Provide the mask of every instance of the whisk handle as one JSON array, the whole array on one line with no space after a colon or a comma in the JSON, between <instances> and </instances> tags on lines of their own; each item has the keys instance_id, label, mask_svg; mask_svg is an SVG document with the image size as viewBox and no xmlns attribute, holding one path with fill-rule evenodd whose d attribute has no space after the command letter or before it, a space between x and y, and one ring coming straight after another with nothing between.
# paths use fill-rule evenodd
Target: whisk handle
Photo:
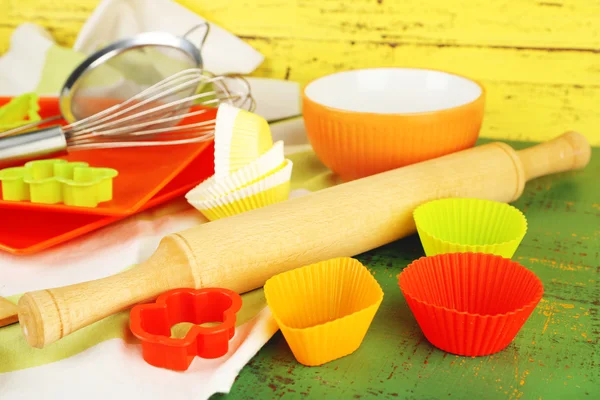
<instances>
[{"instance_id":1,"label":"whisk handle","mask_svg":"<svg viewBox=\"0 0 600 400\"><path fill-rule=\"evenodd\" d=\"M0 168L23 163L30 160L66 153L67 149L67 144L65 136L60 125L22 134L0 138Z\"/></svg>"}]
</instances>

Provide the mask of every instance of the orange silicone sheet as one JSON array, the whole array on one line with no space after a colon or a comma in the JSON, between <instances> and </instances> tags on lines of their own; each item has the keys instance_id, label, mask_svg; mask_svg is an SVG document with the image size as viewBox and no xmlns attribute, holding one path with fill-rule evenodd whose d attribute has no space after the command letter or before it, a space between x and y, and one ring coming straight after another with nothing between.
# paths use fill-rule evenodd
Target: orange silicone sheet
<instances>
[{"instance_id":1,"label":"orange silicone sheet","mask_svg":"<svg viewBox=\"0 0 600 400\"><path fill-rule=\"evenodd\" d=\"M46 249L56 246L123 219L129 216L103 216L77 213L73 214L44 210L14 209L0 208L0 250L18 255L34 254ZM191 163L138 210L138 212L158 205L186 193L191 189L209 177L214 174L214 148L212 143L194 159Z\"/></svg>"},{"instance_id":2,"label":"orange silicone sheet","mask_svg":"<svg viewBox=\"0 0 600 400\"><path fill-rule=\"evenodd\" d=\"M60 158L70 161L86 161L90 166L112 168L118 170L119 174L113 181L113 200L98 204L96 208L67 206L63 204L42 204L23 201L7 201L0 199L0 210L10 209L14 211L18 210L29 211L56 211L67 212L71 214L83 214L101 216L126 216L138 211L197 157L212 144L212 141L200 143L170 146L156 146L75 151L66 155L52 158ZM46 118L51 116L60 115L58 98L40 98L39 102L41 118ZM184 119L182 123L193 123L216 118L216 107L203 114ZM0 97L0 106L10 101L11 97ZM55 125L56 121L47 125Z\"/></svg>"}]
</instances>

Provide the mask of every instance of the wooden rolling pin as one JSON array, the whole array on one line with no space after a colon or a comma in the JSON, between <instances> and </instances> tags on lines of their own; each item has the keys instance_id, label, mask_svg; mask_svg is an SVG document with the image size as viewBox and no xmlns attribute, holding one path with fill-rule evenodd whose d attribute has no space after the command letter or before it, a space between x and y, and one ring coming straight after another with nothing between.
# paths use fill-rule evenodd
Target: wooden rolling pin
<instances>
[{"instance_id":1,"label":"wooden rolling pin","mask_svg":"<svg viewBox=\"0 0 600 400\"><path fill-rule=\"evenodd\" d=\"M224 287L243 293L263 286L266 280L276 274L308 264L340 256L353 256L410 235L416 231L412 215L414 208L427 201L448 197L466 197L487 199L511 203L521 195L526 181L547 174L583 168L589 161L591 149L586 139L578 133L570 132L550 141L518 152L504 143L492 143L336 186L301 197L195 227L163 238L156 252L144 263L114 276L64 287L26 293L19 301L19 318L23 333L31 346L41 348L81 328L137 303L149 300L170 289L181 287Z\"/></svg>"},{"instance_id":2,"label":"wooden rolling pin","mask_svg":"<svg viewBox=\"0 0 600 400\"><path fill-rule=\"evenodd\" d=\"M17 315L18 309L16 305L4 298L0 296L0 327L12 324L18 321Z\"/></svg>"}]
</instances>

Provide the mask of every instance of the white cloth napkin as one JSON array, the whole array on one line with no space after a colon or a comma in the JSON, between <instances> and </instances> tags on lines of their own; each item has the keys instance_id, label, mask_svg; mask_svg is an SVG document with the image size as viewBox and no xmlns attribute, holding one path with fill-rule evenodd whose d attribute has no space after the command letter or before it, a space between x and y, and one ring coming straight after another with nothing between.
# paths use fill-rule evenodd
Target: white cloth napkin
<instances>
[{"instance_id":1,"label":"white cloth napkin","mask_svg":"<svg viewBox=\"0 0 600 400\"><path fill-rule=\"evenodd\" d=\"M186 372L175 372L151 366L143 361L140 345L127 344L121 339L113 339L102 342L72 356L49 364L0 374L1 397L6 399L43 397L68 399L87 398L139 398L141 394L147 399L163 399L168 395L183 399L206 399L216 392L225 393L229 391L239 371L271 337L278 329L267 306L255 317L237 328L228 354L216 360L195 359ZM176 202L153 211L148 211L46 252L24 257L0 253L0 296L8 296L23 292L76 283L108 276L146 259L156 248L161 238L167 234L207 222L201 214L185 205L183 200L179 200L180 204ZM70 384L65 386L62 378L68 370Z\"/></svg>"},{"instance_id":2,"label":"white cloth napkin","mask_svg":"<svg viewBox=\"0 0 600 400\"><path fill-rule=\"evenodd\" d=\"M41 27L30 23L26 23L17 27L11 36L9 49L0 59L0 96L17 96L24 93L35 91L41 79L42 72L46 61L46 56L49 49L55 45L54 39L50 35L48 31Z\"/></svg>"},{"instance_id":3,"label":"white cloth napkin","mask_svg":"<svg viewBox=\"0 0 600 400\"><path fill-rule=\"evenodd\" d=\"M215 393L228 393L241 369L278 329L267 307L256 318L237 328L235 337L230 341L230 352L217 360L194 359L188 370L182 373L153 367L143 360L140 347L128 345L120 339L109 340L66 359L50 364L8 373L0 374L0 392L2 399L10 400L23 399L131 399L160 400L169 399L188 400L207 399Z\"/></svg>"},{"instance_id":4,"label":"white cloth napkin","mask_svg":"<svg viewBox=\"0 0 600 400\"><path fill-rule=\"evenodd\" d=\"M183 35L190 29L204 22L209 22L210 28L206 41L201 50L205 69L215 74L236 73L244 75L252 73L264 61L264 57L256 50L234 35L215 24L204 19L181 5L169 0L103 0L84 25L76 39L73 49L88 55L111 42L143 32L154 31L165 31L179 36ZM275 79L247 77L257 108L253 111L270 121L301 115L300 94L299 83ZM202 27L188 37L195 43L199 43L206 30Z\"/></svg>"},{"instance_id":5,"label":"white cloth napkin","mask_svg":"<svg viewBox=\"0 0 600 400\"><path fill-rule=\"evenodd\" d=\"M0 57L0 96L15 96L32 91L44 96L58 96L65 81L78 64L100 47L117 40L147 31L164 31L181 36L192 27L205 22L203 18L171 0L152 0L149 8L149 0L104 0L99 4L78 35L73 49L57 45L47 29L31 23L25 23L17 27L11 37L9 50ZM215 74L236 73L244 75L250 86L256 105L254 112L262 116L269 122L301 115L300 87L298 83L285 80L245 76L256 70L264 58L260 53L231 33L210 22L210 30L201 52L205 69ZM189 37L198 44L204 31L202 27Z\"/></svg>"},{"instance_id":6,"label":"white cloth napkin","mask_svg":"<svg viewBox=\"0 0 600 400\"><path fill-rule=\"evenodd\" d=\"M1 398L14 399L42 397L69 399L90 398L139 398L142 394L146 400L163 399L167 396L174 396L179 399L207 399L215 393L228 393L240 371L279 329L269 309L266 307L253 318L236 328L236 333L230 344L230 351L223 357L212 360L196 358L186 372L176 372L151 366L143 361L140 345L126 343L121 339L113 339L101 342L72 356L52 363L0 374ZM187 206L184 200L178 200L151 211L147 211L63 245L39 254L28 256L15 256L0 252L0 296L8 296L28 291L72 284L108 276L146 259L156 249L161 238L168 234L208 222L201 214ZM292 192L291 197L301 196L311 192L301 189ZM70 385L64 385L64 380L60 379L68 371Z\"/></svg>"},{"instance_id":7,"label":"white cloth napkin","mask_svg":"<svg viewBox=\"0 0 600 400\"><path fill-rule=\"evenodd\" d=\"M85 23L75 41L73 49L89 55L112 42L143 32L154 31L168 32L182 37L187 31L200 24L207 21L198 15L172 0L103 0ZM210 21L210 30L205 43L201 51L204 61L204 68L216 74L231 73L250 74L263 62L264 58L260 53L234 35ZM203 27L188 37L194 42L199 44L204 33Z\"/></svg>"}]
</instances>

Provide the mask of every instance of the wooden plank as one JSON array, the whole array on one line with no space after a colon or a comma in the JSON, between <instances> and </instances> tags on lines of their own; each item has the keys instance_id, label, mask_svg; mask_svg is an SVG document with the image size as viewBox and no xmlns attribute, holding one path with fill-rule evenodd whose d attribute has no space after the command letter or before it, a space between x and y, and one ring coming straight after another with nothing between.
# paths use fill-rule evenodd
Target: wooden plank
<instances>
[{"instance_id":1,"label":"wooden plank","mask_svg":"<svg viewBox=\"0 0 600 400\"><path fill-rule=\"evenodd\" d=\"M600 104L600 87L596 86L585 87L576 85L551 85L507 82L483 81L487 91L487 100L485 116L481 133L482 137L501 139L510 138L510 140L542 141L549 139L567 130L575 130L585 134L594 146L600 146L600 136L597 128L600 124L600 114L594 104Z\"/></svg>"},{"instance_id":2,"label":"wooden plank","mask_svg":"<svg viewBox=\"0 0 600 400\"><path fill-rule=\"evenodd\" d=\"M281 0L261 0L254 6L254 2L238 0L228 2L226 6L219 2L203 2L185 4L220 23L222 18L233 19L225 27L242 36L252 45L265 54L267 59L256 75L290 79L302 82L336 70L374 66L406 66L440 68L468 75L480 80L579 85L600 84L600 67L596 52L571 50L557 51L555 46L550 49L535 50L527 49L522 40L511 39L512 46L505 47L476 47L467 43L461 44L427 43L411 44L396 40L384 41L366 38L360 41L352 41L352 35L333 29L339 33L323 32L314 39L304 39L297 34L289 4L295 3ZM60 44L71 45L79 28L95 4L95 0L78 1L70 0L61 3L60 7L41 0L24 0L9 3L7 13L0 16L0 26L9 27L30 20L52 28L53 32ZM239 27L233 14L235 10L248 11L242 15L249 21L255 20L252 16L267 15L273 29L284 33L283 38L269 38L269 29L257 24L249 32ZM591 28L586 37L600 38L600 24L595 28ZM488 29L481 26L478 36L489 37ZM482 13L491 17L494 10L482 9ZM577 31L572 31L568 37L579 37ZM440 35L446 35L444 28L440 27ZM3 37L5 46L9 38ZM397 10L396 16L404 14ZM600 13L591 13L599 18Z\"/></svg>"},{"instance_id":3,"label":"wooden plank","mask_svg":"<svg viewBox=\"0 0 600 400\"><path fill-rule=\"evenodd\" d=\"M34 0L0 0L0 43L0 53L5 52L9 47L10 35L17 26L24 23L34 23L46 28L58 43L71 47L79 31L96 6L101 2L97 0L85 0L81 1L63 0L59 2Z\"/></svg>"},{"instance_id":4,"label":"wooden plank","mask_svg":"<svg viewBox=\"0 0 600 400\"><path fill-rule=\"evenodd\" d=\"M329 0L267 0L245 1L179 0L180 3L238 34L288 38L366 41L381 41L411 43L458 44L477 46L516 46L538 48L563 48L588 50L600 48L600 2L587 0L526 0L509 2L478 0L453 0L449 1L433 0L355 0L351 1Z\"/></svg>"},{"instance_id":5,"label":"wooden plank","mask_svg":"<svg viewBox=\"0 0 600 400\"><path fill-rule=\"evenodd\" d=\"M328 42L249 39L250 43L266 56L266 60L255 75L298 81L304 84L320 76L334 72L355 68L398 65L411 67L438 68L466 75L482 82L487 90L486 114L482 131L484 137L539 141L548 139L565 130L574 129L586 134L594 145L600 145L600 135L596 134L600 119L596 106L600 101L600 68L597 68L598 57L591 54L578 54L579 62L574 64L568 52L528 52L511 49L482 49L446 47L442 48L411 45L393 47L384 45L359 43L336 46Z\"/></svg>"},{"instance_id":6,"label":"wooden plank","mask_svg":"<svg viewBox=\"0 0 600 400\"><path fill-rule=\"evenodd\" d=\"M422 6L415 0L396 2L384 0L381 5L363 0L350 2L305 0L233 0L220 2L181 0L183 4L237 34L264 54L266 59L254 75L298 81L303 84L322 75L347 69L380 66L399 66L437 68L466 75L482 82L488 90L486 117L482 131L483 137L535 140L545 140L566 129L576 129L588 135L593 144L600 145L600 134L596 133L600 118L596 110L600 95L600 67L598 54L584 47L596 46L600 36L600 24L592 24L599 15L600 1L574 0L560 3L563 7L528 1L510 3L456 0L449 5L438 0L429 0ZM0 16L0 43L6 44L11 27L28 19L50 27L54 36L63 44L71 45L82 23L97 4L97 0L66 0L58 6L42 0L23 0L19 2L1 0L8 12ZM461 9L450 18L447 10L453 7ZM368 20L365 27L352 26ZM419 20L428 22L422 27L417 26ZM531 49L540 46L548 46L548 49ZM571 23L575 19L580 22L576 27ZM577 47L574 42L587 44ZM537 18L527 17L533 12ZM570 49L556 50L562 46Z\"/></svg>"},{"instance_id":7,"label":"wooden plank","mask_svg":"<svg viewBox=\"0 0 600 400\"><path fill-rule=\"evenodd\" d=\"M596 0L528 0L509 2L478 0L405 0L401 1L383 0L355 0L348 2L337 0L234 0L224 1L202 0L176 0L181 4L238 35L312 39L326 39L342 41L380 41L392 43L411 43L526 48L570 49L596 52L600 50L600 2ZM0 25L12 27L27 21L39 23L54 30L60 43L70 44L84 21L100 0L63 0L59 3L40 0L0 1L3 12L0 16ZM5 37L0 48L6 49Z\"/></svg>"},{"instance_id":8,"label":"wooden plank","mask_svg":"<svg viewBox=\"0 0 600 400\"><path fill-rule=\"evenodd\" d=\"M573 53L566 51L526 51L511 49L431 46L410 44L402 45L393 45L377 43L362 43L288 39L246 38L247 42L265 55L266 60L259 68L258 75L269 76L282 79L286 78L303 83L328 73L356 68L395 66L441 69L469 76L479 80L554 84L587 85L600 85L600 57L592 53L577 53L575 62Z\"/></svg>"}]
</instances>

